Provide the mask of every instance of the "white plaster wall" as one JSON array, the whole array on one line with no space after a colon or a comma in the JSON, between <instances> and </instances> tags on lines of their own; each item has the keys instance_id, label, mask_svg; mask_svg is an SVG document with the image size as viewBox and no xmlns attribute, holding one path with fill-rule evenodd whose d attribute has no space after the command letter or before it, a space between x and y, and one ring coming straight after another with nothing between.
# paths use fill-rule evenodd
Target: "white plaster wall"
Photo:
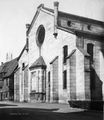
<instances>
[{"instance_id":1,"label":"white plaster wall","mask_svg":"<svg viewBox=\"0 0 104 120\"><path fill-rule=\"evenodd\" d=\"M53 27L54 20L53 16L48 14L41 11L40 11L39 15L34 23L34 24L29 35L29 67L33 62L37 61L36 60L39 56L39 50L36 44L36 32L39 26L39 25L43 24L45 28L46 31L45 38L44 42L41 48L41 55L42 55L45 62L47 66L47 73L50 69L50 62L57 56L59 56L59 63L58 63L59 68L58 75L59 73L58 79L59 77L59 100L60 98L59 102L64 102L68 101L66 100L69 94L68 95L69 91L67 94L67 90L63 90L63 76L62 78L63 74L63 47L64 45L68 45L68 53L69 55L72 51L72 50L76 48L76 36L72 34L68 33L58 29L58 34L57 38L54 38L53 34L54 32L54 25ZM29 80L30 78L32 76L29 76ZM51 79L51 84L52 82L52 77ZM52 91L52 86L51 89ZM52 97L52 92L51 95Z\"/></svg>"},{"instance_id":2,"label":"white plaster wall","mask_svg":"<svg viewBox=\"0 0 104 120\"><path fill-rule=\"evenodd\" d=\"M34 23L29 35L29 66L31 66L36 60L37 58L38 60L39 54L39 50L36 43L36 33L39 26L39 25L43 24L45 28L45 38L42 48L41 52L44 60L45 60L46 64L48 63L46 62L50 60L47 60L47 56L51 55L50 54L50 52L48 48L46 52L45 50L45 54L43 57L44 51L43 53L44 48L45 47L43 47L46 42L44 42L49 40L49 35L51 39L52 36L53 38L53 25L52 27L53 23L53 16L47 14L41 11L40 12L36 20L35 22L34 20ZM31 74L29 71L29 94L30 92L30 86ZM46 47L50 45L50 44L47 43ZM48 67L47 69L49 69L49 64ZM51 33L49 32L47 31L51 31Z\"/></svg>"}]
</instances>

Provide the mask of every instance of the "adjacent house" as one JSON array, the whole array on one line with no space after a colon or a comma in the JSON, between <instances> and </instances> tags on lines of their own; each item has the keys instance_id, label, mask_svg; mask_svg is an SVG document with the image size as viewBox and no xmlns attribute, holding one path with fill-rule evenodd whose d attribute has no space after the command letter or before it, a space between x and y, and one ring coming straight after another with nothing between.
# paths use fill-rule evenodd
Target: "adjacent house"
<instances>
[{"instance_id":1,"label":"adjacent house","mask_svg":"<svg viewBox=\"0 0 104 120\"><path fill-rule=\"evenodd\" d=\"M2 84L2 86L0 92L1 96L0 94L1 98L1 100L14 100L14 72L18 65L17 58L14 59L5 63L4 62L2 66L1 64L0 77L0 81L1 79L0 84Z\"/></svg>"}]
</instances>

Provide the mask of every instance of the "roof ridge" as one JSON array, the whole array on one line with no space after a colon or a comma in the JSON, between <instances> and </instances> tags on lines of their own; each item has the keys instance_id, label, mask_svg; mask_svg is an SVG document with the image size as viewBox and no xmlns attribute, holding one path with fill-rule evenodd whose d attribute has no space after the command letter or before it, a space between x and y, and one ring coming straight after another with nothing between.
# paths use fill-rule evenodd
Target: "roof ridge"
<instances>
[{"instance_id":1,"label":"roof ridge","mask_svg":"<svg viewBox=\"0 0 104 120\"><path fill-rule=\"evenodd\" d=\"M72 16L77 18L82 19L83 23L85 19L87 23L88 20L94 24L93 22L95 22L96 25L98 21L100 23L98 24L103 24L104 26L104 21L94 19L87 17L86 17L79 15L68 13L69 12L58 11L59 15L60 15L64 14L62 15L67 16L65 15L69 16L73 17ZM43 9L48 10L50 12L54 13L54 10L50 8L46 7L43 7Z\"/></svg>"}]
</instances>

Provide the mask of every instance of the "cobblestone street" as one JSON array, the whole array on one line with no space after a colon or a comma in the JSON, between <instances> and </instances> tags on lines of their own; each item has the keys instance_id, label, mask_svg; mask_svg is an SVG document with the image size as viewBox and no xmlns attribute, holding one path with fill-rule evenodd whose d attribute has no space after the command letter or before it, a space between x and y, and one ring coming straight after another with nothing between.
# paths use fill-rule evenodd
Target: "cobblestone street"
<instances>
[{"instance_id":1,"label":"cobblestone street","mask_svg":"<svg viewBox=\"0 0 104 120\"><path fill-rule=\"evenodd\" d=\"M20 103L4 102L0 102L0 119L2 118L4 120L12 120L16 119L21 120L25 119L26 120L33 120L31 119L40 120L103 120L103 115L104 113L99 111L88 111L81 109L74 108L70 108L70 106L66 104L57 104L41 103Z\"/></svg>"}]
</instances>

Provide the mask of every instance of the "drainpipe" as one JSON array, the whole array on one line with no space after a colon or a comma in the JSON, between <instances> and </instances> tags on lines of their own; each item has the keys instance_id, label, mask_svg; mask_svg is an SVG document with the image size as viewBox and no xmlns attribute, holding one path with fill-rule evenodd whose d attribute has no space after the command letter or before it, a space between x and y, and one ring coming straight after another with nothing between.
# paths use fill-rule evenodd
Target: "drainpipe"
<instances>
[{"instance_id":1,"label":"drainpipe","mask_svg":"<svg viewBox=\"0 0 104 120\"><path fill-rule=\"evenodd\" d=\"M58 34L57 29L58 17L58 10L59 2L55 1L54 4L54 33L53 34L55 38L56 38Z\"/></svg>"},{"instance_id":2,"label":"drainpipe","mask_svg":"<svg viewBox=\"0 0 104 120\"><path fill-rule=\"evenodd\" d=\"M26 49L28 53L29 48L28 37L28 30L30 26L30 24L26 24Z\"/></svg>"}]
</instances>

